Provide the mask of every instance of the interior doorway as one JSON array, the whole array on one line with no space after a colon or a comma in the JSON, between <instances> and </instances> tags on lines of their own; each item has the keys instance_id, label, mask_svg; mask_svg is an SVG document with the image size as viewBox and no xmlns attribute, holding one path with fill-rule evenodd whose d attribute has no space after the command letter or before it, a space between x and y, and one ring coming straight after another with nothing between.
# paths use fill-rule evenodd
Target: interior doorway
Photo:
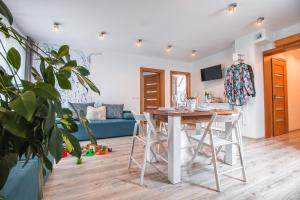
<instances>
[{"instance_id":1,"label":"interior doorway","mask_svg":"<svg viewBox=\"0 0 300 200\"><path fill-rule=\"evenodd\" d=\"M191 75L189 72L171 71L170 72L170 105L173 106L173 96L175 96L180 97L176 100L179 102L184 100L184 97L190 97L191 93ZM180 98L181 97L183 98Z\"/></svg>"},{"instance_id":2,"label":"interior doorway","mask_svg":"<svg viewBox=\"0 0 300 200\"><path fill-rule=\"evenodd\" d=\"M147 68L141 67L140 70L140 111L141 113L146 112L150 110L155 110L159 108L160 107L164 107L165 105L165 71L160 69Z\"/></svg>"},{"instance_id":3,"label":"interior doorway","mask_svg":"<svg viewBox=\"0 0 300 200\"><path fill-rule=\"evenodd\" d=\"M300 130L300 106L298 102L300 97L299 89L300 81L299 77L300 71L300 34L297 34L274 42L276 48L263 52L264 72L264 85L265 107L265 134L266 138L281 135L293 131Z\"/></svg>"}]
</instances>

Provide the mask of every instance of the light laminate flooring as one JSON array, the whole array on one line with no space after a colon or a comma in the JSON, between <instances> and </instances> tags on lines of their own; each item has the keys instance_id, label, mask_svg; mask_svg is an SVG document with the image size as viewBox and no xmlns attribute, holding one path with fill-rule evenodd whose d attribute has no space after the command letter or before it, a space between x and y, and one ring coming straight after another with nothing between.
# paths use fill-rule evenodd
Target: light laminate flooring
<instances>
[{"instance_id":1,"label":"light laminate flooring","mask_svg":"<svg viewBox=\"0 0 300 200\"><path fill-rule=\"evenodd\" d=\"M76 159L70 156L64 159L58 164L54 166L54 171L50 176L44 188L44 200L79 200L83 199L112 200L121 200L125 199L140 200L154 200L158 199L177 200L215 199L228 200L259 199L281 200L282 199L300 199L300 131L299 131L273 138L256 140L244 138L245 163L248 177L248 183L240 182L241 174L239 171L226 175L221 175L221 192L216 192L212 166L207 158L203 157L199 157L191 169L182 168L183 177L182 175L183 182L179 184L173 185L168 182L166 171L166 167L162 164L157 167L162 171L160 172L150 165L146 170L144 186L139 186L139 169L133 164L130 170L127 169L128 158L131 142L131 137L125 137L101 140L98 141L99 144L107 144L113 148L113 152L107 155L102 156L84 157L82 165L76 165ZM142 159L142 147L140 144L136 150L136 157ZM229 167L221 165L221 170Z\"/></svg>"}]
</instances>

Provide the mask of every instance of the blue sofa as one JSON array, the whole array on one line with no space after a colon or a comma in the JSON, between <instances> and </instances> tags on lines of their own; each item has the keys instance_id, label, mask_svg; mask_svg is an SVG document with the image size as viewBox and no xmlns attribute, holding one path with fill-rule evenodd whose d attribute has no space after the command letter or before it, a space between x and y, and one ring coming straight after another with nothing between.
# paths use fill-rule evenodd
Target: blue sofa
<instances>
[{"instance_id":1,"label":"blue sofa","mask_svg":"<svg viewBox=\"0 0 300 200\"><path fill-rule=\"evenodd\" d=\"M22 167L25 161L25 159L21 159L21 160L17 162L16 166L11 170L6 183L2 189L0 191L0 197L4 197L4 199L9 200L37 200L38 198L38 160L39 159L36 158L29 160L25 167ZM46 175L44 178L45 182L46 181L49 175L49 171L47 169L46 171ZM53 158L49 156L49 158L53 163Z\"/></svg>"},{"instance_id":2,"label":"blue sofa","mask_svg":"<svg viewBox=\"0 0 300 200\"><path fill-rule=\"evenodd\" d=\"M121 119L111 119L92 121L90 122L89 127L91 128L97 139L111 138L113 137L128 136L132 135L134 129L135 121L130 111L124 111L123 114L123 118ZM84 129L78 121L77 123L79 131L73 134L79 140L88 140L88 138L86 134Z\"/></svg>"}]
</instances>

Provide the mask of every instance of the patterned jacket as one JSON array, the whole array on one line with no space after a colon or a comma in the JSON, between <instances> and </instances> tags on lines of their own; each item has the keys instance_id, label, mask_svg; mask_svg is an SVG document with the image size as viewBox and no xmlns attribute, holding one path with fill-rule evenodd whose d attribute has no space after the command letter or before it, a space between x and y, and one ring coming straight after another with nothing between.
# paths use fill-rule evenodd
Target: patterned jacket
<instances>
[{"instance_id":1,"label":"patterned jacket","mask_svg":"<svg viewBox=\"0 0 300 200\"><path fill-rule=\"evenodd\" d=\"M251 66L248 65L243 63L233 65L226 70L226 74L224 86L225 86L225 94L228 100L229 104L237 106L241 106L245 104L247 102L248 96L255 96L254 80Z\"/></svg>"}]
</instances>

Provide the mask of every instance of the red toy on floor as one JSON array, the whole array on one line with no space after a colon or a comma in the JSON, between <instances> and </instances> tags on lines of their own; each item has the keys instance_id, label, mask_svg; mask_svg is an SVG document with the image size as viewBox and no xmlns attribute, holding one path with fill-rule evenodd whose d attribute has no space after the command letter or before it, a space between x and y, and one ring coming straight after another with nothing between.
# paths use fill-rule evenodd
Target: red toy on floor
<instances>
[{"instance_id":1,"label":"red toy on floor","mask_svg":"<svg viewBox=\"0 0 300 200\"><path fill-rule=\"evenodd\" d=\"M68 156L68 151L64 148L63 147L62 154L62 158L64 158Z\"/></svg>"}]
</instances>

